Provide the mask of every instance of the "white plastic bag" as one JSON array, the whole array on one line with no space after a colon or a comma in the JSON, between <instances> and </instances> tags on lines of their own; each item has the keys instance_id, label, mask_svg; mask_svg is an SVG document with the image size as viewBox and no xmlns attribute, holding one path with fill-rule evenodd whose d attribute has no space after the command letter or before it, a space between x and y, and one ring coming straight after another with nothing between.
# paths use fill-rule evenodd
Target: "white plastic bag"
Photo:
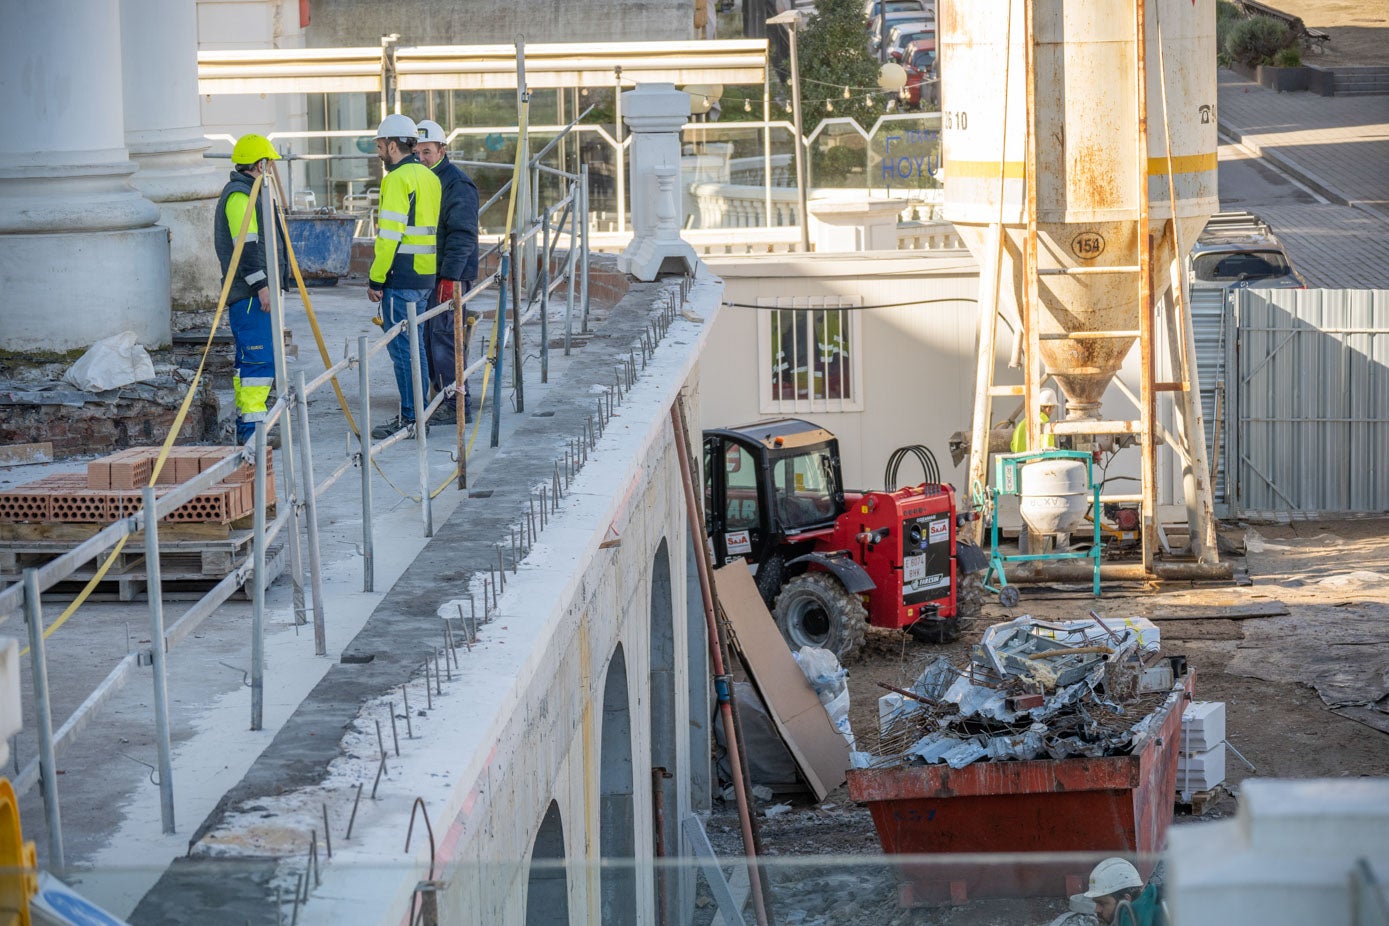
<instances>
[{"instance_id":1,"label":"white plastic bag","mask_svg":"<svg viewBox=\"0 0 1389 926\"><path fill-rule=\"evenodd\" d=\"M155 373L152 361L147 351L137 343L136 333L127 330L96 342L65 374L65 380L80 390L88 392L100 392L135 383L154 379Z\"/></svg>"}]
</instances>

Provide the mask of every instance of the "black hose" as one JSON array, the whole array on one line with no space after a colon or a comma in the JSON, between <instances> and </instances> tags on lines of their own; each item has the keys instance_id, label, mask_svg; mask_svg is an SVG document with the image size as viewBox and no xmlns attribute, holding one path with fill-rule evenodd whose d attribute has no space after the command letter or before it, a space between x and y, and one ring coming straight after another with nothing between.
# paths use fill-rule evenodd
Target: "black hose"
<instances>
[{"instance_id":1,"label":"black hose","mask_svg":"<svg viewBox=\"0 0 1389 926\"><path fill-rule=\"evenodd\" d=\"M892 452L885 468L884 479L884 490L891 492L897 488L898 474L902 462L908 454L913 455L922 468L925 482L938 488L940 484L940 471L938 463L932 451L922 444L901 446Z\"/></svg>"}]
</instances>

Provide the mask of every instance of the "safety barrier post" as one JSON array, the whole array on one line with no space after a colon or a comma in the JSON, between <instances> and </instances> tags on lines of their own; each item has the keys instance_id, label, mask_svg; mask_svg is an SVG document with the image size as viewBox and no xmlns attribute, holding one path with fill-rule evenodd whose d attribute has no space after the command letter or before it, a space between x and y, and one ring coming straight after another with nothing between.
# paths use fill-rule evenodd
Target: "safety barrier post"
<instances>
[{"instance_id":1,"label":"safety barrier post","mask_svg":"<svg viewBox=\"0 0 1389 926\"><path fill-rule=\"evenodd\" d=\"M306 375L302 370L297 372L296 403L300 428L300 438L299 449L304 470L302 480L304 494L311 591L313 608L315 655L326 656L326 637L323 595L322 567L316 505L316 490L311 446Z\"/></svg>"},{"instance_id":2,"label":"safety barrier post","mask_svg":"<svg viewBox=\"0 0 1389 926\"><path fill-rule=\"evenodd\" d=\"M169 835L175 832L174 804L164 625L162 606L162 583L158 534L158 516L156 506L156 490L152 485L142 488L142 512L145 532L146 588L150 614L150 646L159 773L162 832Z\"/></svg>"},{"instance_id":3,"label":"safety barrier post","mask_svg":"<svg viewBox=\"0 0 1389 926\"><path fill-rule=\"evenodd\" d=\"M522 333L523 308L522 303L521 269L518 261L520 254L517 235L514 231L510 236L509 244L511 277L513 329L512 333L513 345L513 380L515 396L515 411L519 414L524 412L523 352Z\"/></svg>"},{"instance_id":4,"label":"safety barrier post","mask_svg":"<svg viewBox=\"0 0 1389 926\"><path fill-rule=\"evenodd\" d=\"M411 368L411 383L415 413L415 430L424 533L426 537L433 537L432 508L430 495L427 439L428 425L423 376L420 367L422 352L421 336L417 319L417 305L409 301L406 305L409 342L409 353Z\"/></svg>"},{"instance_id":5,"label":"safety barrier post","mask_svg":"<svg viewBox=\"0 0 1389 926\"><path fill-rule=\"evenodd\" d=\"M264 247L272 324L272 344L277 394L284 395L289 386L284 346L284 319L278 244L279 223L272 219L276 208L273 197L273 184L263 183L262 188L262 213L266 218L265 227L260 230ZM290 517L288 539L293 595L294 618L297 625L307 623L305 616L304 565L300 544L298 507L292 425L288 415L282 415L278 423L280 428L285 492Z\"/></svg>"},{"instance_id":6,"label":"safety barrier post","mask_svg":"<svg viewBox=\"0 0 1389 926\"><path fill-rule=\"evenodd\" d=\"M583 163L580 170L580 196L582 203L580 233L581 231L581 257L582 261L581 280L581 295L582 317L581 331L587 335L589 331L590 301L590 212L589 189L589 166Z\"/></svg>"},{"instance_id":7,"label":"safety barrier post","mask_svg":"<svg viewBox=\"0 0 1389 926\"><path fill-rule=\"evenodd\" d=\"M505 363L505 337L507 329L507 307L512 271L511 256L514 252L514 233L510 236L511 246L499 259L500 265L498 281L497 312L497 320L495 330L495 343L491 345L494 387L492 398L492 415L490 441L490 447L495 448L499 446L502 391L501 384Z\"/></svg>"},{"instance_id":8,"label":"safety barrier post","mask_svg":"<svg viewBox=\"0 0 1389 926\"><path fill-rule=\"evenodd\" d=\"M66 868L57 785L56 765L41 602L41 592L37 569L24 569L25 612L28 631L32 680L36 719L42 793L49 839L49 868L60 873Z\"/></svg>"},{"instance_id":9,"label":"safety barrier post","mask_svg":"<svg viewBox=\"0 0 1389 926\"><path fill-rule=\"evenodd\" d=\"M548 383L549 351L549 342L548 319L551 257L550 244L551 239L550 212L548 208L542 211L541 224L542 228L540 286L540 292L541 384Z\"/></svg>"},{"instance_id":10,"label":"safety barrier post","mask_svg":"<svg viewBox=\"0 0 1389 926\"><path fill-rule=\"evenodd\" d=\"M266 584L266 504L267 500L266 469L267 462L265 421L255 421L254 445L255 463L253 478L253 563L251 669L251 731L260 731L263 727L264 647L264 615Z\"/></svg>"},{"instance_id":11,"label":"safety barrier post","mask_svg":"<svg viewBox=\"0 0 1389 926\"><path fill-rule=\"evenodd\" d=\"M565 332L564 353L565 357L571 356L573 327L572 323L575 295L575 259L577 251L576 236L580 202L577 183L571 181L569 186L571 202L568 221L569 222L566 258L566 276L567 288L565 310Z\"/></svg>"},{"instance_id":12,"label":"safety barrier post","mask_svg":"<svg viewBox=\"0 0 1389 926\"><path fill-rule=\"evenodd\" d=\"M363 514L363 592L374 592L374 559L372 509L372 454L368 337L361 335L358 340L359 391L360 395L359 426L359 444L361 475L361 491Z\"/></svg>"}]
</instances>

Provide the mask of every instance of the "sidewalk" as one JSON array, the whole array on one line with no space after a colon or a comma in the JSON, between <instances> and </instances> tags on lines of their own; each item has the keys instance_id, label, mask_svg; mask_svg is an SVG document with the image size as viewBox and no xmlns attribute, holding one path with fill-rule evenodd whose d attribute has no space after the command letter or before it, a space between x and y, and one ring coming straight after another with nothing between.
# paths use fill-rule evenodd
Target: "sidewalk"
<instances>
[{"instance_id":1,"label":"sidewalk","mask_svg":"<svg viewBox=\"0 0 1389 926\"><path fill-rule=\"evenodd\" d=\"M1323 97L1308 93L1278 93L1268 90L1234 72L1222 69L1218 73L1219 129L1335 203L1354 206L1389 223L1389 96Z\"/></svg>"}]
</instances>

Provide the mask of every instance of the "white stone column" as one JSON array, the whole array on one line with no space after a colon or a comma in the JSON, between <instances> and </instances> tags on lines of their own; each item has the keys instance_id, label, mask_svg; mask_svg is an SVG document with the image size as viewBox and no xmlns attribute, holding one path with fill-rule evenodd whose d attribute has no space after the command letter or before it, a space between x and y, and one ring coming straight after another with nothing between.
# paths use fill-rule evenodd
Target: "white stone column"
<instances>
[{"instance_id":1,"label":"white stone column","mask_svg":"<svg viewBox=\"0 0 1389 926\"><path fill-rule=\"evenodd\" d=\"M0 138L0 352L40 357L75 353L103 337L129 329L147 346L164 346L170 342L170 288L168 232L156 224L160 210L128 183L135 169L125 147L122 99L120 21L117 0L46 0L0 3L0 99L4 108Z\"/></svg>"},{"instance_id":2,"label":"white stone column","mask_svg":"<svg viewBox=\"0 0 1389 926\"><path fill-rule=\"evenodd\" d=\"M642 84L621 96L624 120L632 134L629 176L633 238L621 256L619 267L639 280L651 281L663 273L695 272L699 262L693 248L679 236L683 224L683 198L678 188L681 182L680 131L690 116L690 97L672 84Z\"/></svg>"},{"instance_id":3,"label":"white stone column","mask_svg":"<svg viewBox=\"0 0 1389 926\"><path fill-rule=\"evenodd\" d=\"M206 161L201 155L210 145L203 137L197 85L197 10L195 0L120 0L122 72L126 146L139 169L132 179L133 185L160 208L160 224L170 230L172 306L175 312L214 309L222 283L213 245L212 214L228 173L228 161Z\"/></svg>"}]
</instances>

